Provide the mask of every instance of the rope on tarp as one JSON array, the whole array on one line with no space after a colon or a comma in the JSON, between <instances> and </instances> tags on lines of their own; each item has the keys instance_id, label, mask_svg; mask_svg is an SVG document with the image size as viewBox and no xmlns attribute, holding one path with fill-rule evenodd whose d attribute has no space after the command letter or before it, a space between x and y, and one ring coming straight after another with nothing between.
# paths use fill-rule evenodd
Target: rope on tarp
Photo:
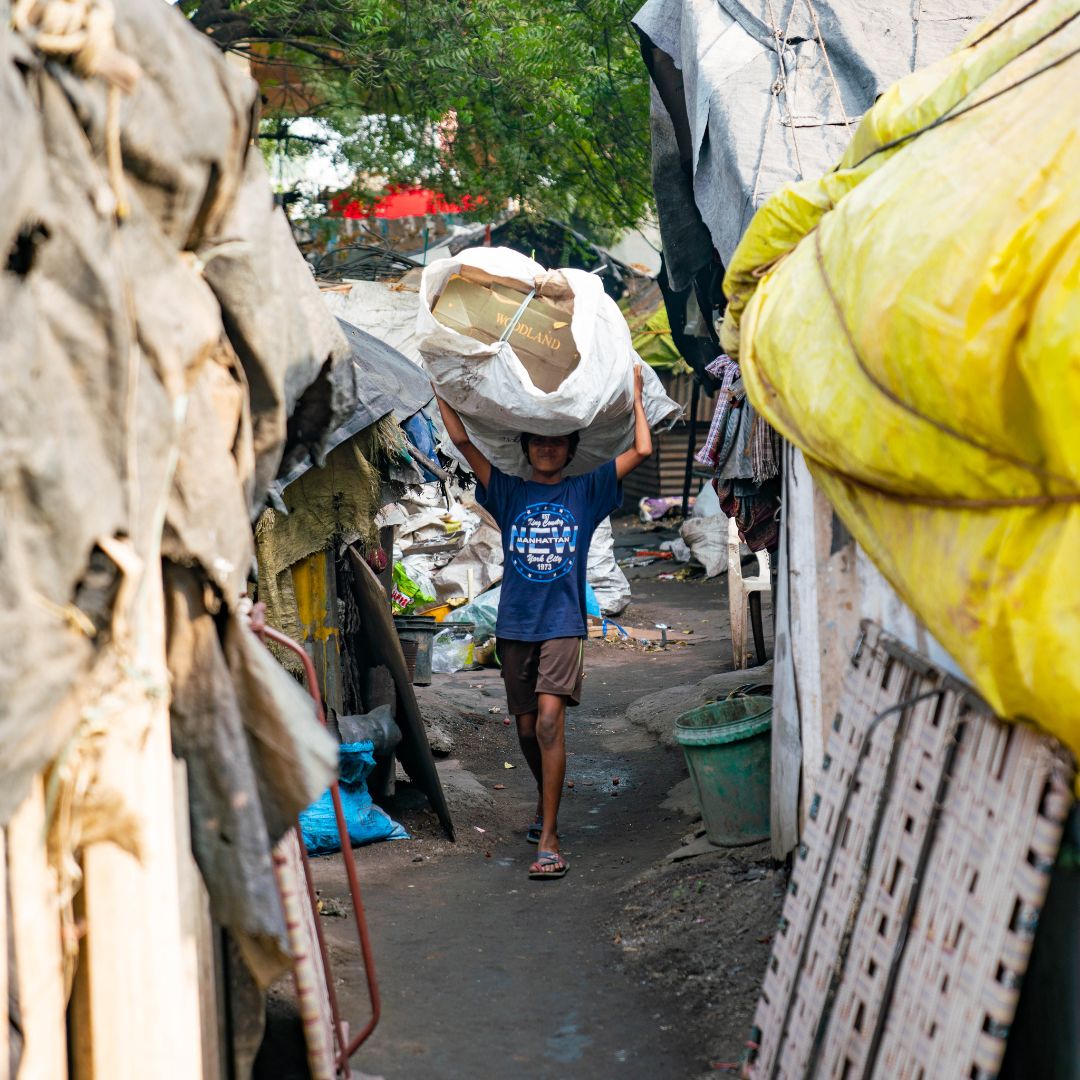
<instances>
[{"instance_id":1,"label":"rope on tarp","mask_svg":"<svg viewBox=\"0 0 1080 1080\"><path fill-rule=\"evenodd\" d=\"M118 48L115 36L115 12L110 0L16 0L12 12L11 24L35 50L47 57L68 61L76 73L86 78L100 78L106 85L105 149L108 179L115 201L115 215L121 220L127 216L129 209L124 193L120 132L120 94L131 93L141 73L139 65Z\"/></svg>"},{"instance_id":2,"label":"rope on tarp","mask_svg":"<svg viewBox=\"0 0 1080 1080\"><path fill-rule=\"evenodd\" d=\"M775 104L779 107L779 96L782 92L788 109L788 127L791 133L791 138L799 174L799 179L803 179L803 168L796 135L795 116L788 90L787 73L784 52L787 48L790 31L797 0L792 0L785 29L781 35L780 25L771 0L766 0L769 16L769 23L778 64L778 76L772 87L772 93ZM754 184L757 191L757 177ZM760 161L758 175L760 176ZM770 115L770 127L772 119Z\"/></svg>"},{"instance_id":3,"label":"rope on tarp","mask_svg":"<svg viewBox=\"0 0 1080 1080\"><path fill-rule=\"evenodd\" d=\"M806 5L812 21L817 42L820 48L841 113L846 131L850 132L851 124L844 105L841 89L835 75L824 39L821 30L816 10L811 0L805 0ZM921 0L920 1L919 8L921 13Z\"/></svg>"}]
</instances>

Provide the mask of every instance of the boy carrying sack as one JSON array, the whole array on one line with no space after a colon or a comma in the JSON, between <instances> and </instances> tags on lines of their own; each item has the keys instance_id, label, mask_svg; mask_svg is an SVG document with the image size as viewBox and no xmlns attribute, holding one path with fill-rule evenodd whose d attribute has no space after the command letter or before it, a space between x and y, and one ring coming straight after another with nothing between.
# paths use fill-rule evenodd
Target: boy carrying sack
<instances>
[{"instance_id":1,"label":"boy carrying sack","mask_svg":"<svg viewBox=\"0 0 1080 1080\"><path fill-rule=\"evenodd\" d=\"M569 866L560 852L557 823L566 765L564 728L566 706L580 703L587 624L585 587L588 552L594 529L622 503L622 479L652 454L652 438L642 401L643 376L640 361L634 369L634 447L589 473L569 478L563 475L576 450L579 433L557 436L522 433L519 441L530 468L529 479L508 476L495 467L471 440L457 412L436 394L448 434L478 478L477 502L491 513L503 532L504 572L496 627L497 645L510 712L515 716L521 750L537 782L539 796L536 817L528 832L528 841L539 844L538 857L529 870L530 879L562 878Z\"/></svg>"}]
</instances>

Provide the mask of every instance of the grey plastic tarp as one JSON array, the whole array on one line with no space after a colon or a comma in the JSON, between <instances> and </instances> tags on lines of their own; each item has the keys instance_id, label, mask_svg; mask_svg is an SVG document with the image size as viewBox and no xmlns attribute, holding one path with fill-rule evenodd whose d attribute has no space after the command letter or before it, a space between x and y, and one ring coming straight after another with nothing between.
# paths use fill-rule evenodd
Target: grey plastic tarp
<instances>
[{"instance_id":1,"label":"grey plastic tarp","mask_svg":"<svg viewBox=\"0 0 1080 1080\"><path fill-rule=\"evenodd\" d=\"M681 170L672 119L656 91L653 95L654 180L665 259L673 289L684 289L714 249L726 266L753 213L768 196L792 180L824 174L839 158L862 114L889 85L905 75L948 54L996 5L996 0L926 0L910 5L888 0L648 0L632 20L651 44L675 62L669 89L685 98L692 179Z\"/></svg>"},{"instance_id":2,"label":"grey plastic tarp","mask_svg":"<svg viewBox=\"0 0 1080 1080\"><path fill-rule=\"evenodd\" d=\"M175 746L189 766L193 845L218 920L236 934L252 969L263 983L280 970L288 940L269 848L334 774L337 746L316 723L311 702L246 629L237 608L255 552L250 523L272 478L293 454L322 458L326 436L354 413L355 385L346 342L324 306L273 197L254 143L258 89L175 9L157 0L115 0L116 47L142 70L134 89L121 99L119 148L124 174L118 189L106 170L106 84L36 50L32 37L9 29L0 34L0 106L5 138L0 163L0 353L5 381L0 435L0 824L8 819L36 773L79 739L79 715L97 705L106 658L119 670L117 635L129 621L122 578L163 551ZM10 9L0 0L0 21L10 27ZM118 195L130 210L118 221Z\"/></svg>"},{"instance_id":3,"label":"grey plastic tarp","mask_svg":"<svg viewBox=\"0 0 1080 1080\"><path fill-rule=\"evenodd\" d=\"M349 360L355 392L355 405L349 418L326 437L323 444L327 453L351 437L390 414L400 423L412 416L432 399L433 393L430 380L424 371L392 346L338 316L337 321L350 350ZM277 481L277 486L282 490L314 464L309 453L299 457Z\"/></svg>"}]
</instances>

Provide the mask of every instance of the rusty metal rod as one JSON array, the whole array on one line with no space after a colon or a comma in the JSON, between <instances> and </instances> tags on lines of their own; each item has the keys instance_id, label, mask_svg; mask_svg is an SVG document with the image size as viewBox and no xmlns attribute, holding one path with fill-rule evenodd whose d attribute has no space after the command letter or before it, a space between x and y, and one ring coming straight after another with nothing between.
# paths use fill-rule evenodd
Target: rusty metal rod
<instances>
[{"instance_id":1,"label":"rusty metal rod","mask_svg":"<svg viewBox=\"0 0 1080 1080\"><path fill-rule=\"evenodd\" d=\"M346 1080L350 1077L349 1059L375 1030L381 1016L381 1000L366 917L362 901L359 879L337 780L333 780L330 787L358 934L371 1008L371 1018L365 1027L351 1040L347 1040L334 989L330 961L319 917L314 884L306 851L302 842L300 847L317 934L326 974L327 989L339 1048L338 1066ZM295 653L301 661L319 722L325 727L326 723L313 662L305 650L289 637L265 624L257 604L252 620L252 629L263 639L269 639Z\"/></svg>"}]
</instances>

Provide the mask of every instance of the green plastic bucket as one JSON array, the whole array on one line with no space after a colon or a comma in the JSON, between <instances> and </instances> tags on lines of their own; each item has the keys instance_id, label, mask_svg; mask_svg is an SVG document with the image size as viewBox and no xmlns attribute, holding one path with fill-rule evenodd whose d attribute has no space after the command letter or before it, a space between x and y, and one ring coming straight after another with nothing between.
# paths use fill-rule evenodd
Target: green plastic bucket
<instances>
[{"instance_id":1,"label":"green plastic bucket","mask_svg":"<svg viewBox=\"0 0 1080 1080\"><path fill-rule=\"evenodd\" d=\"M761 841L769 837L772 698L763 696L745 696L708 704L681 715L675 722L675 736L682 748L710 842L719 846L738 846Z\"/></svg>"}]
</instances>

